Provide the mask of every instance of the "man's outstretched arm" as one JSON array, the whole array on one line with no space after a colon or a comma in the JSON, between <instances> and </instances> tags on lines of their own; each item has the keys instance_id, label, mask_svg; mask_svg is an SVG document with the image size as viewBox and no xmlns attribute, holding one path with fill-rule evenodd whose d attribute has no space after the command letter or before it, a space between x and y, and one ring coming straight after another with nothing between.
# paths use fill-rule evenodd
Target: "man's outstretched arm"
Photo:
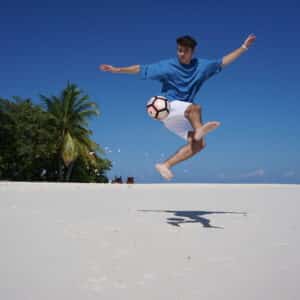
<instances>
[{"instance_id":1,"label":"man's outstretched arm","mask_svg":"<svg viewBox=\"0 0 300 300\"><path fill-rule=\"evenodd\" d=\"M242 54L246 51L248 50L248 49L252 44L255 41L256 37L254 34L250 34L244 42L241 47L228 54L222 58L222 67L224 67L228 65L234 61Z\"/></svg>"},{"instance_id":2,"label":"man's outstretched arm","mask_svg":"<svg viewBox=\"0 0 300 300\"><path fill-rule=\"evenodd\" d=\"M136 74L140 72L140 65L135 65L127 67L114 67L110 65L103 64L99 66L99 69L106 72L117 73L134 74Z\"/></svg>"}]
</instances>

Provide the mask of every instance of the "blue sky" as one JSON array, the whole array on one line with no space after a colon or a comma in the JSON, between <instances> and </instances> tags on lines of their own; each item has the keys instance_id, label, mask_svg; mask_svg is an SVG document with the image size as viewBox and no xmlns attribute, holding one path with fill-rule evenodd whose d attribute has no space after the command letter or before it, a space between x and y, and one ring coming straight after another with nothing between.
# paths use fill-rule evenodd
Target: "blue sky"
<instances>
[{"instance_id":1,"label":"blue sky","mask_svg":"<svg viewBox=\"0 0 300 300\"><path fill-rule=\"evenodd\" d=\"M101 116L91 121L94 139L107 151L106 157L115 163L109 175L135 176L137 182L164 182L154 169L154 164L166 158L184 144L183 140L168 132L159 122L151 120L145 112L145 104L151 96L160 94L159 82L142 80L136 75L110 74L98 71L98 65L104 63L120 66L151 63L176 55L176 38L181 35L189 34L195 37L199 44L196 55L205 58L220 58L240 46L249 33L256 33L257 40L251 49L230 66L204 84L195 101L203 106L203 121L219 120L223 125L206 138L207 148L198 155L174 168L175 178L173 182L261 182L300 183L300 94L298 68L299 47L300 10L296 1L281 1L270 4L266 1L204 1L120 1L49 1L12 1L0 4L1 45L0 54L0 96L10 98L15 95L31 98L39 104L39 94L50 95L58 94L68 81L78 84L100 106Z\"/></svg>"}]
</instances>

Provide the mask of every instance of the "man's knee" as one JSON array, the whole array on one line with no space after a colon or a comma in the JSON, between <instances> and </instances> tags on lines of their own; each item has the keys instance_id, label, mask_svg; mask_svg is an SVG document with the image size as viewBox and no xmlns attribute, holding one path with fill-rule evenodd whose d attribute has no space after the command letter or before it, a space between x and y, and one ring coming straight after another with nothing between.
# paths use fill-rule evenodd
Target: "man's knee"
<instances>
[{"instance_id":1,"label":"man's knee","mask_svg":"<svg viewBox=\"0 0 300 300\"><path fill-rule=\"evenodd\" d=\"M200 105L196 104L191 104L185 111L185 117L188 117L190 113L197 112L201 113L202 108L201 107Z\"/></svg>"},{"instance_id":2,"label":"man's knee","mask_svg":"<svg viewBox=\"0 0 300 300\"><path fill-rule=\"evenodd\" d=\"M192 151L196 153L201 151L202 150L206 147L206 143L204 139L202 138L201 140L197 142L195 141L194 141L191 143Z\"/></svg>"},{"instance_id":3,"label":"man's knee","mask_svg":"<svg viewBox=\"0 0 300 300\"><path fill-rule=\"evenodd\" d=\"M194 131L189 131L188 134L188 139L187 139L189 144L193 147L199 151L202 149L205 148L206 144L204 137L199 141L195 141L194 138ZM200 150L198 150L199 148Z\"/></svg>"},{"instance_id":4,"label":"man's knee","mask_svg":"<svg viewBox=\"0 0 300 300\"><path fill-rule=\"evenodd\" d=\"M198 104L193 104L193 105L192 109L196 111L201 111L202 107Z\"/></svg>"}]
</instances>

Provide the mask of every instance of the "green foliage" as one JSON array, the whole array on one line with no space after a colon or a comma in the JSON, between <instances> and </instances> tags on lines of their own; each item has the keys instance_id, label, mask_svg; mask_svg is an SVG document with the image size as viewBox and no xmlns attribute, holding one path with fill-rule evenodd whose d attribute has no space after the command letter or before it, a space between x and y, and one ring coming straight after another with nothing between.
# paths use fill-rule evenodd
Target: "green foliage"
<instances>
[{"instance_id":1,"label":"green foliage","mask_svg":"<svg viewBox=\"0 0 300 300\"><path fill-rule=\"evenodd\" d=\"M76 85L68 84L59 97L41 97L46 109L34 104L30 99L13 98L13 100L0 99L0 180L11 180L34 181L44 180L51 181L64 181L69 180L81 182L107 182L105 172L111 168L111 161L101 158L103 151L91 138L92 133L88 128L88 121L91 116L98 116L99 112L95 103L89 101L88 95L83 95Z\"/></svg>"},{"instance_id":2,"label":"green foliage","mask_svg":"<svg viewBox=\"0 0 300 300\"><path fill-rule=\"evenodd\" d=\"M40 174L45 166L47 166L47 162L52 161L57 152L57 137L53 123L48 113L44 112L40 107L34 105L30 99L23 100L19 98L14 98L14 101L0 99L0 120L1 124L0 133L0 178L8 180L40 180Z\"/></svg>"},{"instance_id":3,"label":"green foliage","mask_svg":"<svg viewBox=\"0 0 300 300\"><path fill-rule=\"evenodd\" d=\"M110 169L112 165L111 166L111 161L98 158L97 158L95 163L93 164L89 164L89 161L85 161L81 158L79 158L74 165L73 171L71 176L70 179L71 182L91 182L108 183L108 179L105 175L105 171Z\"/></svg>"}]
</instances>

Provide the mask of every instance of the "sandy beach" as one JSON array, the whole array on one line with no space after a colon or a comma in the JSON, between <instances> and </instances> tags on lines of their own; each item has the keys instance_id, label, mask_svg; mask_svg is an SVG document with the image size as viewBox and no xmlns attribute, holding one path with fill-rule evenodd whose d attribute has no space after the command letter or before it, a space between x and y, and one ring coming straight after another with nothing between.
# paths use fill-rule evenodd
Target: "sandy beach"
<instances>
[{"instance_id":1,"label":"sandy beach","mask_svg":"<svg viewBox=\"0 0 300 300\"><path fill-rule=\"evenodd\" d=\"M7 300L74 300L103 299L158 300L167 299L190 300L199 299L256 300L261 299L286 300L299 299L300 260L299 256L300 238L299 220L300 200L300 185L256 184L138 184L132 185L32 183L15 183L1 182L0 187L0 233L1 237L0 264L0 299Z\"/></svg>"}]
</instances>

